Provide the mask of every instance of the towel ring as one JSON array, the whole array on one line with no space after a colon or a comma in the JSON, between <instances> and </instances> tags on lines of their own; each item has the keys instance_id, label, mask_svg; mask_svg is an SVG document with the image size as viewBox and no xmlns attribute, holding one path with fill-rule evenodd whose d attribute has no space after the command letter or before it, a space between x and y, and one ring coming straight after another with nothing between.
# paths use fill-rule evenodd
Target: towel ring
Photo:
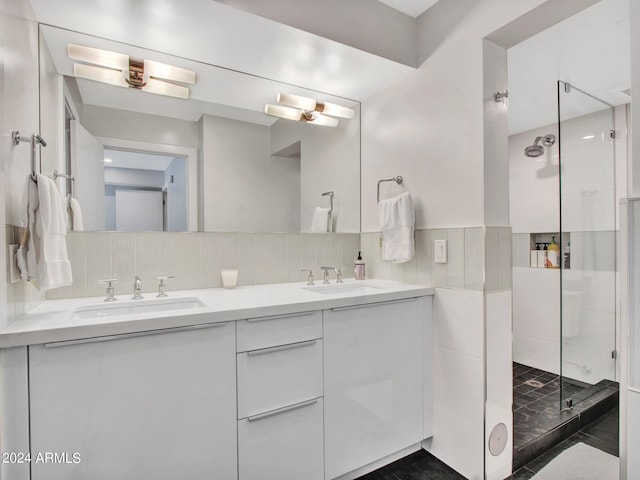
<instances>
[{"instance_id":1,"label":"towel ring","mask_svg":"<svg viewBox=\"0 0 640 480\"><path fill-rule=\"evenodd\" d=\"M380 184L383 182L395 181L398 185L403 183L403 177L401 176L396 176L394 177L389 178L385 179L382 179L377 182L377 203L381 202L380 201Z\"/></svg>"}]
</instances>

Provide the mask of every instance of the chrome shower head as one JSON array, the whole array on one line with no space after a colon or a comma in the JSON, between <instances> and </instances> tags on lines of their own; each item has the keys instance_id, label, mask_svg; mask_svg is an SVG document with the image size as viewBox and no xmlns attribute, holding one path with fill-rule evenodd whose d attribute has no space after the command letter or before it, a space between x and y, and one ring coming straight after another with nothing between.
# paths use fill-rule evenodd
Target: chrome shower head
<instances>
[{"instance_id":1,"label":"chrome shower head","mask_svg":"<svg viewBox=\"0 0 640 480\"><path fill-rule=\"evenodd\" d=\"M545 136L539 136L535 138L534 144L526 147L524 152L526 156L534 158L543 155L544 151L544 147L550 147L555 144L556 138L553 134L549 134ZM539 144L541 141L542 145Z\"/></svg>"},{"instance_id":2,"label":"chrome shower head","mask_svg":"<svg viewBox=\"0 0 640 480\"><path fill-rule=\"evenodd\" d=\"M532 146L527 146L524 151L525 155L528 157L534 158L543 155L544 151L543 147L539 145L530 145Z\"/></svg>"}]
</instances>

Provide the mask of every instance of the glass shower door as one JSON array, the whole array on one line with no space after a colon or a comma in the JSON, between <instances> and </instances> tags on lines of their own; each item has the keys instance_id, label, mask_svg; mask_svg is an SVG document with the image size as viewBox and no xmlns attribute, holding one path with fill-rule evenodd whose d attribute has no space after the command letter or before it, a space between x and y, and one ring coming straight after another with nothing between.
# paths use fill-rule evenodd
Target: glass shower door
<instances>
[{"instance_id":1,"label":"glass shower door","mask_svg":"<svg viewBox=\"0 0 640 480\"><path fill-rule=\"evenodd\" d=\"M560 310L560 350L562 393L561 408L571 407L597 390L588 386L602 384L607 380L615 380L616 310L616 236L614 137L614 108L570 84L560 81L558 85L560 192L560 235L556 240L560 245L561 291Z\"/></svg>"}]
</instances>

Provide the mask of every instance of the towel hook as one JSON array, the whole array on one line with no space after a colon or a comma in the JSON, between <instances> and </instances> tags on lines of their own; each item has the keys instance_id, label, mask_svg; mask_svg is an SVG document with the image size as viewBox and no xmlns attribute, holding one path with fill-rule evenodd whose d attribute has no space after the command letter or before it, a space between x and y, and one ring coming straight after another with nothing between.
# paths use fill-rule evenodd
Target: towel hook
<instances>
[{"instance_id":1,"label":"towel hook","mask_svg":"<svg viewBox=\"0 0 640 480\"><path fill-rule=\"evenodd\" d=\"M379 204L380 200L380 184L383 182L395 181L398 185L403 183L403 177L401 176L396 176L391 178L383 179L379 180L377 184L377 201Z\"/></svg>"}]
</instances>

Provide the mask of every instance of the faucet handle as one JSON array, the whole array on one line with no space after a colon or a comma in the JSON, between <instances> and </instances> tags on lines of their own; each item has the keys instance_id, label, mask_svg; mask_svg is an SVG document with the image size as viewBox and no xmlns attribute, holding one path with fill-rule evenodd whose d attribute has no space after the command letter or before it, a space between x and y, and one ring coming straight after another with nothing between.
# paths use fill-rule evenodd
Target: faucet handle
<instances>
[{"instance_id":1,"label":"faucet handle","mask_svg":"<svg viewBox=\"0 0 640 480\"><path fill-rule=\"evenodd\" d=\"M166 275L168 276L156 276L156 279L159 280L158 290L158 294L155 296L160 298L169 296L166 293L166 284L163 282L166 280L175 278L175 276L170 276Z\"/></svg>"},{"instance_id":2,"label":"faucet handle","mask_svg":"<svg viewBox=\"0 0 640 480\"><path fill-rule=\"evenodd\" d=\"M113 279L102 279L97 281L97 283L102 284L107 284L106 291L106 297L103 301L108 302L116 301L118 299L114 297L115 290L113 286L113 283L115 283L119 280L115 278L111 278Z\"/></svg>"},{"instance_id":3,"label":"faucet handle","mask_svg":"<svg viewBox=\"0 0 640 480\"><path fill-rule=\"evenodd\" d=\"M337 267L336 267L335 271L337 280L336 279L336 283L344 283L342 277L342 272L341 268Z\"/></svg>"},{"instance_id":4,"label":"faucet handle","mask_svg":"<svg viewBox=\"0 0 640 480\"><path fill-rule=\"evenodd\" d=\"M313 270L309 269L301 269L302 272L308 272L307 281L307 285L311 286L314 285L314 281Z\"/></svg>"}]
</instances>

